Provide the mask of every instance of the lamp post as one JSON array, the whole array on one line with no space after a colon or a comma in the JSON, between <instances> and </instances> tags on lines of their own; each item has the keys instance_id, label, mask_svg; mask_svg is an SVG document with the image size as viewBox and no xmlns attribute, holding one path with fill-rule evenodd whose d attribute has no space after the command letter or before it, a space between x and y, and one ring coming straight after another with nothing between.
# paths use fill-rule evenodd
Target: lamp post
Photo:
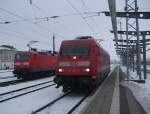
<instances>
[{"instance_id":1,"label":"lamp post","mask_svg":"<svg viewBox=\"0 0 150 114\"><path fill-rule=\"evenodd\" d=\"M53 53L55 53L55 40L56 36L55 38L55 33L54 31L53 38ZM48 17L54 19L53 22L54 20L54 25L55 23L55 19L59 17L61 16L50 16L52 17Z\"/></svg>"}]
</instances>

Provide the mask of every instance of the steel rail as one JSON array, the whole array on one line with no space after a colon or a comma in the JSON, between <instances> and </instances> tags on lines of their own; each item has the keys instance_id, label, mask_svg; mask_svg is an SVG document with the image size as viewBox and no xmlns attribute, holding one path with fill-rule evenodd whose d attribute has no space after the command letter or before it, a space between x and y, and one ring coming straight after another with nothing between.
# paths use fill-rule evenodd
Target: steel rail
<instances>
[{"instance_id":1,"label":"steel rail","mask_svg":"<svg viewBox=\"0 0 150 114\"><path fill-rule=\"evenodd\" d=\"M42 89L44 89L55 85L57 84L51 84L37 89L36 89L23 93L16 95L12 97L6 98L7 99L0 100L0 103L13 99L24 95L38 91Z\"/></svg>"},{"instance_id":2,"label":"steel rail","mask_svg":"<svg viewBox=\"0 0 150 114\"><path fill-rule=\"evenodd\" d=\"M31 86L26 87L14 90L8 92L2 93L1 92L0 97L4 95L5 95L16 92L27 89L41 85L51 82L54 82L52 81L46 81L46 82L35 84Z\"/></svg>"},{"instance_id":3,"label":"steel rail","mask_svg":"<svg viewBox=\"0 0 150 114\"><path fill-rule=\"evenodd\" d=\"M38 109L34 111L33 110L31 114L35 114L39 112L52 105L56 102L60 100L71 93L72 92L69 92L57 98L50 102Z\"/></svg>"},{"instance_id":4,"label":"steel rail","mask_svg":"<svg viewBox=\"0 0 150 114\"><path fill-rule=\"evenodd\" d=\"M18 79L20 80L16 79L18 80L14 80L3 82L0 83L0 87L4 87L12 84L18 84L16 83L26 82L28 80L24 80Z\"/></svg>"},{"instance_id":5,"label":"steel rail","mask_svg":"<svg viewBox=\"0 0 150 114\"><path fill-rule=\"evenodd\" d=\"M91 93L91 91L87 93L78 103L67 112L67 114L71 114L74 110L75 111L76 108L88 97Z\"/></svg>"}]
</instances>

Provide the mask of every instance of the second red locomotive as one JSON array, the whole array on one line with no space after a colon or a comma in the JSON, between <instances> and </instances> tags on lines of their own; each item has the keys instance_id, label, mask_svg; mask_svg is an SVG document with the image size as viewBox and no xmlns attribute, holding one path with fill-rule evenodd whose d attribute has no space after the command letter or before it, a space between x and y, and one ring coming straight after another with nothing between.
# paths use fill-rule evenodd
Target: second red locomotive
<instances>
[{"instance_id":1,"label":"second red locomotive","mask_svg":"<svg viewBox=\"0 0 150 114\"><path fill-rule=\"evenodd\" d=\"M60 48L58 60L56 70L56 77L54 80L58 87L61 86L63 86L63 91L66 92L66 91L82 87L84 85L86 85L86 87L95 87L98 83L104 79L109 72L110 70L110 58L108 53L90 36L82 36L84 37L80 37L74 40L71 40L63 41Z\"/></svg>"},{"instance_id":2,"label":"second red locomotive","mask_svg":"<svg viewBox=\"0 0 150 114\"><path fill-rule=\"evenodd\" d=\"M14 67L14 75L18 78L31 79L29 78L41 77L54 74L55 72L55 68L57 59L57 55L55 54L44 52L31 51L27 52L19 51L21 52L17 52L15 56Z\"/></svg>"}]
</instances>

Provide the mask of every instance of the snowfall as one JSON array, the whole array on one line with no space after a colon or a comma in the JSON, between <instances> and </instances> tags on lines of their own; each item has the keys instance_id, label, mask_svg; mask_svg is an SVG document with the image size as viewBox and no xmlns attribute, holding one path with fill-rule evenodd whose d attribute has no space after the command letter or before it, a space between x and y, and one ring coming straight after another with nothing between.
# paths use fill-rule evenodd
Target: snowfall
<instances>
[{"instance_id":1,"label":"snowfall","mask_svg":"<svg viewBox=\"0 0 150 114\"><path fill-rule=\"evenodd\" d=\"M56 89L55 86L51 86L51 87L46 88L38 91L27 94L4 102L0 103L0 114L30 114L34 111L48 103L53 100L64 94L62 91L62 88ZM132 91L136 98L144 108L147 112L149 114L150 114L149 108L150 108L150 83L150 76L148 73L148 79L146 79L146 83L144 84L140 84L135 82L125 81L121 82L124 86L129 87L131 91ZM73 93L68 96L57 102L56 103L40 112L38 113L41 114L64 114L70 110L78 101L82 99L84 95L75 93ZM40 83L53 80L54 77L50 77L46 78L40 79L37 80L20 83L15 85L11 85L4 87L0 87L0 94L10 91L34 85ZM16 77L13 77L13 75L12 70L0 70L0 83L3 82L12 80L16 80ZM91 100L92 96L91 94L73 113L74 114L78 114L87 103ZM130 76L134 78L137 78L136 73L130 72ZM0 96L0 100L3 99L4 99L9 96ZM121 67L123 72L126 72L126 68L122 66ZM115 65L112 65L112 71L115 67ZM52 83L54 82L49 82Z\"/></svg>"}]
</instances>

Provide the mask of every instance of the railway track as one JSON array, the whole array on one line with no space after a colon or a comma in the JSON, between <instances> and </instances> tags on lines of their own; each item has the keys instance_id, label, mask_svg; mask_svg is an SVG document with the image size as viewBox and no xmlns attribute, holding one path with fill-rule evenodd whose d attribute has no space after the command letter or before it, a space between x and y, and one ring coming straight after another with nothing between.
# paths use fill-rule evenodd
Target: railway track
<instances>
[{"instance_id":1,"label":"railway track","mask_svg":"<svg viewBox=\"0 0 150 114\"><path fill-rule=\"evenodd\" d=\"M6 86L13 85L25 82L33 81L33 80L28 80L22 79L15 79L17 80L13 80L2 82L0 82L0 87L5 87ZM34 79L34 82L36 80L47 78L48 77L43 77L45 78L40 78Z\"/></svg>"},{"instance_id":2,"label":"railway track","mask_svg":"<svg viewBox=\"0 0 150 114\"><path fill-rule=\"evenodd\" d=\"M8 76L6 77L0 77L0 79L6 79L13 78L17 78L13 76Z\"/></svg>"},{"instance_id":3,"label":"railway track","mask_svg":"<svg viewBox=\"0 0 150 114\"><path fill-rule=\"evenodd\" d=\"M30 114L37 114L39 112L52 105L56 102L60 100L70 94L72 92L69 92L57 98L43 106L36 110L32 111L32 113Z\"/></svg>"},{"instance_id":4,"label":"railway track","mask_svg":"<svg viewBox=\"0 0 150 114\"><path fill-rule=\"evenodd\" d=\"M65 97L66 97L73 92L69 92L57 98L43 106L36 110L32 111L32 113L30 114L36 114L40 112L48 107L52 106L53 104L62 99ZM66 114L70 114L83 102L91 93L92 92L88 92L84 97L71 108Z\"/></svg>"},{"instance_id":5,"label":"railway track","mask_svg":"<svg viewBox=\"0 0 150 114\"><path fill-rule=\"evenodd\" d=\"M12 72L14 71L1 71L0 73L3 73Z\"/></svg>"},{"instance_id":6,"label":"railway track","mask_svg":"<svg viewBox=\"0 0 150 114\"><path fill-rule=\"evenodd\" d=\"M15 90L0 94L0 103L13 99L27 94L41 90L52 86L57 85L53 83L51 84L48 83L52 82L54 81L48 81L46 82L45 82L37 84L23 88L22 88Z\"/></svg>"},{"instance_id":7,"label":"railway track","mask_svg":"<svg viewBox=\"0 0 150 114\"><path fill-rule=\"evenodd\" d=\"M70 114L74 111L75 111L78 106L91 94L91 91L87 93L80 101L75 104L77 105L73 105L75 106L71 108L66 114Z\"/></svg>"},{"instance_id":8,"label":"railway track","mask_svg":"<svg viewBox=\"0 0 150 114\"><path fill-rule=\"evenodd\" d=\"M4 82L2 82L0 83L0 87L4 87L9 85L16 84L28 81L26 80L18 79L20 80L16 79L18 80L12 80Z\"/></svg>"}]
</instances>

